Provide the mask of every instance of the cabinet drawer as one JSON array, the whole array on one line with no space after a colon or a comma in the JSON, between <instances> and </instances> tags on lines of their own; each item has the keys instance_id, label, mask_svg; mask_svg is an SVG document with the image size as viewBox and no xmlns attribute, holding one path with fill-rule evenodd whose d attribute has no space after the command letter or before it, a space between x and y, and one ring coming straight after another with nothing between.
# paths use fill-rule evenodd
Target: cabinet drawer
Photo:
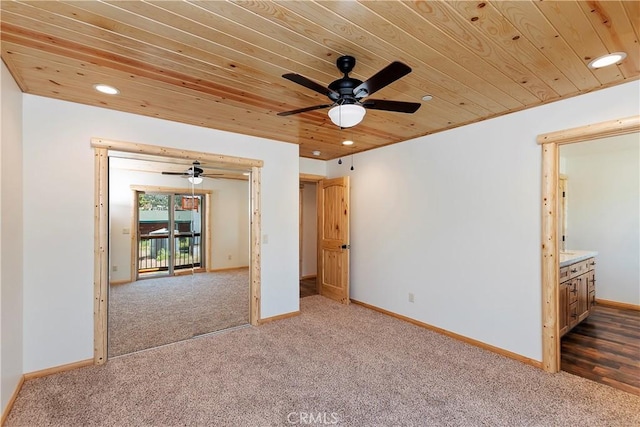
<instances>
[{"instance_id":1,"label":"cabinet drawer","mask_svg":"<svg viewBox=\"0 0 640 427\"><path fill-rule=\"evenodd\" d=\"M591 258L585 261L587 265L587 271L590 271L595 269L595 267L596 263L595 258Z\"/></svg>"},{"instance_id":2,"label":"cabinet drawer","mask_svg":"<svg viewBox=\"0 0 640 427\"><path fill-rule=\"evenodd\" d=\"M570 275L571 279L587 272L589 268L589 264L587 263L591 260L584 260L568 266Z\"/></svg>"},{"instance_id":3,"label":"cabinet drawer","mask_svg":"<svg viewBox=\"0 0 640 427\"><path fill-rule=\"evenodd\" d=\"M570 270L571 266L568 266L560 268L559 281L559 283L562 283L570 279L571 278L570 274Z\"/></svg>"},{"instance_id":4,"label":"cabinet drawer","mask_svg":"<svg viewBox=\"0 0 640 427\"><path fill-rule=\"evenodd\" d=\"M587 287L587 292L590 293L595 292L595 277L591 274L589 275L587 275L586 279L588 284Z\"/></svg>"}]
</instances>

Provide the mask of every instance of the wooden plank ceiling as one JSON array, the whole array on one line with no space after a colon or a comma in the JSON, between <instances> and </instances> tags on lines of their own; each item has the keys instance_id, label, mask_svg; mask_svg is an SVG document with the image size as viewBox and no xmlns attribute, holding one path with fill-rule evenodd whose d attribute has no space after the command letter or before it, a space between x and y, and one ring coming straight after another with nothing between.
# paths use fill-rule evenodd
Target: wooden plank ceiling
<instances>
[{"instance_id":1,"label":"wooden plank ceiling","mask_svg":"<svg viewBox=\"0 0 640 427\"><path fill-rule=\"evenodd\" d=\"M1 1L1 55L23 92L297 144L303 157L312 157L315 149L322 153L316 158L331 159L425 135L637 79L640 67L640 2L636 1L525 1L231 1ZM281 77L286 73L298 73L324 86L342 76L334 63L340 55L353 55L358 61L350 76L365 80L395 60L409 65L414 71L376 93L375 98L423 103L415 114L368 110L363 122L350 129L339 129L329 119L325 109L284 117L276 113L330 102L326 97ZM596 70L586 66L592 58L615 51L624 51L629 56L618 65ZM100 94L92 89L95 83L111 84L121 91L116 97ZM356 141L350 148L340 145L345 138ZM424 95L432 95L432 101L421 101Z\"/></svg>"}]
</instances>

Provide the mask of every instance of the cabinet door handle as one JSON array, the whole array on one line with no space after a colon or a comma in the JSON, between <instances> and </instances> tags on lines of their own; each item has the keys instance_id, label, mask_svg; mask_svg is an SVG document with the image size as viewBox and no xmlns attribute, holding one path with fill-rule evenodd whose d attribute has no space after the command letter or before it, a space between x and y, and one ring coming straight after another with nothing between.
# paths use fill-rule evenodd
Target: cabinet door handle
<instances>
[{"instance_id":1,"label":"cabinet door handle","mask_svg":"<svg viewBox=\"0 0 640 427\"><path fill-rule=\"evenodd\" d=\"M591 262L590 265L592 265L592 266L597 264L595 262L596 261Z\"/></svg>"},{"instance_id":2,"label":"cabinet door handle","mask_svg":"<svg viewBox=\"0 0 640 427\"><path fill-rule=\"evenodd\" d=\"M575 294L575 293L579 292L578 291L574 289L575 290L570 291Z\"/></svg>"},{"instance_id":3,"label":"cabinet door handle","mask_svg":"<svg viewBox=\"0 0 640 427\"><path fill-rule=\"evenodd\" d=\"M574 273L578 271L578 270L574 268L575 269L571 269L571 272Z\"/></svg>"}]
</instances>

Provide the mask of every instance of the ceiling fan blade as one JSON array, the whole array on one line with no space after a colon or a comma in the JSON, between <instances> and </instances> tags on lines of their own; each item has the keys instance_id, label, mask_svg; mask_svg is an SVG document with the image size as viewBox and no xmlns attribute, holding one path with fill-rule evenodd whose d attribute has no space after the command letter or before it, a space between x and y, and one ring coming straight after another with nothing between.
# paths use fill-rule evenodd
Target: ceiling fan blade
<instances>
[{"instance_id":1,"label":"ceiling fan blade","mask_svg":"<svg viewBox=\"0 0 640 427\"><path fill-rule=\"evenodd\" d=\"M327 104L325 105L319 105L308 107L303 108L289 111L277 113L278 116L287 116L291 115L319 109L331 107L333 105L331 104Z\"/></svg>"},{"instance_id":2,"label":"ceiling fan blade","mask_svg":"<svg viewBox=\"0 0 640 427\"><path fill-rule=\"evenodd\" d=\"M339 96L336 92L329 88L321 85L303 76L293 73L288 73L281 76L293 82L326 96L330 96L330 94L334 94L335 96Z\"/></svg>"},{"instance_id":3,"label":"ceiling fan blade","mask_svg":"<svg viewBox=\"0 0 640 427\"><path fill-rule=\"evenodd\" d=\"M412 71L411 68L402 62L394 61L361 84L352 90L357 99L360 99L370 95L404 76Z\"/></svg>"},{"instance_id":4,"label":"ceiling fan blade","mask_svg":"<svg viewBox=\"0 0 640 427\"><path fill-rule=\"evenodd\" d=\"M180 176L184 175L188 175L183 172L171 172L163 171L162 174L167 175L180 175Z\"/></svg>"},{"instance_id":5,"label":"ceiling fan blade","mask_svg":"<svg viewBox=\"0 0 640 427\"><path fill-rule=\"evenodd\" d=\"M382 110L389 111L407 113L414 113L420 108L421 104L420 103L397 101L372 99L368 99L362 103L363 107L370 109Z\"/></svg>"}]
</instances>

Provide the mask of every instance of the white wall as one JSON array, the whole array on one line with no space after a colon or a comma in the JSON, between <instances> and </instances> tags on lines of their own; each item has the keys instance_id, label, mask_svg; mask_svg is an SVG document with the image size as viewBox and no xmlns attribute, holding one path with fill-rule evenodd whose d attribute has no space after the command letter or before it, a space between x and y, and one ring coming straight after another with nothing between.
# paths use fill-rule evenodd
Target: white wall
<instances>
[{"instance_id":1,"label":"white wall","mask_svg":"<svg viewBox=\"0 0 640 427\"><path fill-rule=\"evenodd\" d=\"M326 166L326 162L321 160L316 159L304 158L301 157L299 160L300 168L300 173L315 175L326 176L327 170Z\"/></svg>"},{"instance_id":2,"label":"white wall","mask_svg":"<svg viewBox=\"0 0 640 427\"><path fill-rule=\"evenodd\" d=\"M301 268L301 277L310 276L315 276L317 273L317 190L317 184L304 182L302 192L302 245Z\"/></svg>"},{"instance_id":3,"label":"white wall","mask_svg":"<svg viewBox=\"0 0 640 427\"><path fill-rule=\"evenodd\" d=\"M9 72L4 63L0 61L0 275L0 412L4 412L7 404L16 388L23 373L23 256L23 209L22 182L23 174L22 151L22 94Z\"/></svg>"},{"instance_id":4,"label":"white wall","mask_svg":"<svg viewBox=\"0 0 640 427\"><path fill-rule=\"evenodd\" d=\"M89 141L93 137L187 149L263 160L262 181L262 233L269 241L261 246L262 318L299 310L298 273L298 180L299 170L298 149L297 145L224 132L30 95L24 95L24 154L27 168L24 175L24 371L29 372L93 357L93 252L94 156Z\"/></svg>"},{"instance_id":5,"label":"white wall","mask_svg":"<svg viewBox=\"0 0 640 427\"><path fill-rule=\"evenodd\" d=\"M566 161L568 208L567 249L594 250L598 252L596 270L596 297L600 299L640 305L640 136L636 133L628 135L577 144L562 146L559 151Z\"/></svg>"},{"instance_id":6,"label":"white wall","mask_svg":"<svg viewBox=\"0 0 640 427\"><path fill-rule=\"evenodd\" d=\"M541 148L535 142L538 134L600 122L638 114L640 83L637 81L474 124L355 155L353 172L349 170L350 164L327 163L328 177L351 175L351 297L364 302L539 361L542 359L540 222L541 190ZM415 294L415 303L408 303L408 293Z\"/></svg>"},{"instance_id":7,"label":"white wall","mask_svg":"<svg viewBox=\"0 0 640 427\"><path fill-rule=\"evenodd\" d=\"M232 180L210 180L205 184L214 190L211 197L212 235L212 264L209 269L221 269L248 266L250 262L250 187L248 181Z\"/></svg>"},{"instance_id":8,"label":"white wall","mask_svg":"<svg viewBox=\"0 0 640 427\"><path fill-rule=\"evenodd\" d=\"M214 179L205 178L202 183L196 186L198 190L211 190L211 206L205 207L211 221L212 242L211 265L207 265L208 270L250 266L250 190L248 180ZM131 185L149 185L173 188L184 188L185 192L190 192L189 182L180 177L137 171L119 169L110 167L109 181L110 223L110 281L130 280L131 274L131 235L123 233L125 229L130 230L132 226L133 201ZM113 266L117 266L117 271L113 271Z\"/></svg>"}]
</instances>

